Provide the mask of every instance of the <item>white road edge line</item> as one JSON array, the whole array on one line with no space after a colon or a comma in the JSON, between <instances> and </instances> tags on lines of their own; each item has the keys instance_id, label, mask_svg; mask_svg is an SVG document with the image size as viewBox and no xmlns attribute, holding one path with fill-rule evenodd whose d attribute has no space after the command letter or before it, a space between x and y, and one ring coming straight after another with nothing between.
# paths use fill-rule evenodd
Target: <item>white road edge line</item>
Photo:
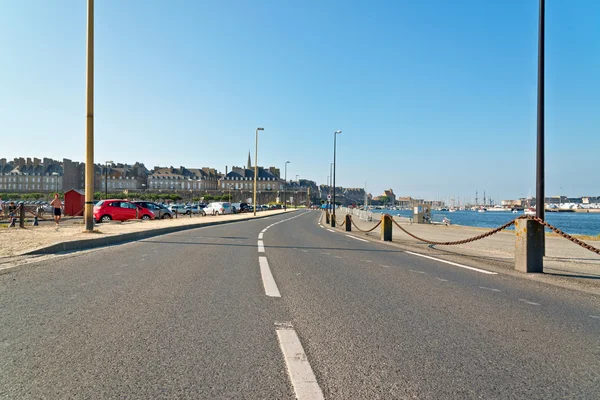
<instances>
[{"instance_id":1,"label":"white road edge line","mask_svg":"<svg viewBox=\"0 0 600 400\"><path fill-rule=\"evenodd\" d=\"M538 303L529 301L525 299L520 298L519 301L523 302L530 305L540 306L540 304Z\"/></svg>"},{"instance_id":2,"label":"white road edge line","mask_svg":"<svg viewBox=\"0 0 600 400\"><path fill-rule=\"evenodd\" d=\"M501 290L493 288L485 287L483 286L479 286L480 289L487 290L495 292L501 292Z\"/></svg>"},{"instance_id":3,"label":"white road edge line","mask_svg":"<svg viewBox=\"0 0 600 400\"><path fill-rule=\"evenodd\" d=\"M319 400L324 399L322 391L317 381L298 336L294 329L278 327L276 330L280 345L287 368L289 377L293 387L297 400Z\"/></svg>"},{"instance_id":4,"label":"white road edge line","mask_svg":"<svg viewBox=\"0 0 600 400\"><path fill-rule=\"evenodd\" d=\"M281 295L273 277L266 257L259 257L259 260L261 275L266 295L272 297L281 297Z\"/></svg>"},{"instance_id":5,"label":"white road edge line","mask_svg":"<svg viewBox=\"0 0 600 400\"><path fill-rule=\"evenodd\" d=\"M262 252L263 253L265 252L264 243L262 240L258 240L258 252Z\"/></svg>"},{"instance_id":6,"label":"white road edge line","mask_svg":"<svg viewBox=\"0 0 600 400\"><path fill-rule=\"evenodd\" d=\"M327 231L335 233L335 231L331 229L327 229Z\"/></svg>"},{"instance_id":7,"label":"white road edge line","mask_svg":"<svg viewBox=\"0 0 600 400\"><path fill-rule=\"evenodd\" d=\"M498 273L490 271L468 266L437 258L425 255L419 253L415 253L410 251L405 251L405 253L437 261L451 265L486 274L495 275Z\"/></svg>"},{"instance_id":8,"label":"white road edge line","mask_svg":"<svg viewBox=\"0 0 600 400\"><path fill-rule=\"evenodd\" d=\"M363 239L350 235L344 235L350 238L364 242L368 242L368 240Z\"/></svg>"}]
</instances>

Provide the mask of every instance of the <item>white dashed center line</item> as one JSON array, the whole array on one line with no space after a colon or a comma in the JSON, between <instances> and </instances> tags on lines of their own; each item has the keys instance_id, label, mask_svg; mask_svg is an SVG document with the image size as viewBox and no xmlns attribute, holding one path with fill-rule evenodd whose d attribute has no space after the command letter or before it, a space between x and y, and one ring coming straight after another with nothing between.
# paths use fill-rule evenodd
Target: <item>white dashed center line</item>
<instances>
[{"instance_id":1,"label":"white dashed center line","mask_svg":"<svg viewBox=\"0 0 600 400\"><path fill-rule=\"evenodd\" d=\"M276 328L277 335L290 378L297 400L318 400L325 399L314 374L298 336L293 328L281 325Z\"/></svg>"},{"instance_id":2,"label":"white dashed center line","mask_svg":"<svg viewBox=\"0 0 600 400\"><path fill-rule=\"evenodd\" d=\"M272 297L281 297L280 293L274 279L272 274L266 257L259 257L259 260L261 275L266 295Z\"/></svg>"},{"instance_id":3,"label":"white dashed center line","mask_svg":"<svg viewBox=\"0 0 600 400\"><path fill-rule=\"evenodd\" d=\"M264 243L262 240L258 240L258 252L262 252L263 253L265 252Z\"/></svg>"}]
</instances>

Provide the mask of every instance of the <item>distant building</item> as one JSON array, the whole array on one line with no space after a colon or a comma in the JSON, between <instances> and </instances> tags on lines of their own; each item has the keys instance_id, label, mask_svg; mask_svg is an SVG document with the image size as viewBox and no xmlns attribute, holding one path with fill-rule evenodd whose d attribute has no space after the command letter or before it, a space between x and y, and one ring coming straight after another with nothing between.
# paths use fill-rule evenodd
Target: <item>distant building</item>
<instances>
[{"instance_id":1,"label":"distant building","mask_svg":"<svg viewBox=\"0 0 600 400\"><path fill-rule=\"evenodd\" d=\"M254 190L254 168L242 168L235 166L219 180L219 190L225 190L229 189L234 190ZM262 167L257 167L257 191L282 191L284 188L284 183L270 168L266 169Z\"/></svg>"},{"instance_id":2,"label":"distant building","mask_svg":"<svg viewBox=\"0 0 600 400\"><path fill-rule=\"evenodd\" d=\"M211 168L203 168L199 169L193 168L188 169L182 166L178 168L170 167L160 167L156 166L148 175L147 180L147 188L154 191L159 190L171 191L174 190L197 190L201 191L214 190L218 189L218 182L219 176L216 170Z\"/></svg>"},{"instance_id":3,"label":"distant building","mask_svg":"<svg viewBox=\"0 0 600 400\"><path fill-rule=\"evenodd\" d=\"M401 207L408 207L412 206L415 202L415 201L416 200L409 196L404 196L406 197L398 197L397 200L397 205Z\"/></svg>"},{"instance_id":4,"label":"distant building","mask_svg":"<svg viewBox=\"0 0 600 400\"><path fill-rule=\"evenodd\" d=\"M4 191L19 192L42 192L63 191L63 165L58 161L47 158L41 160L37 158L32 159L30 158L16 158L10 162L3 158L0 161L0 190Z\"/></svg>"},{"instance_id":5,"label":"distant building","mask_svg":"<svg viewBox=\"0 0 600 400\"><path fill-rule=\"evenodd\" d=\"M502 200L500 204L504 207L522 207L523 205L522 200Z\"/></svg>"},{"instance_id":6,"label":"distant building","mask_svg":"<svg viewBox=\"0 0 600 400\"><path fill-rule=\"evenodd\" d=\"M384 196L388 197L389 201L389 204L395 205L396 199L396 195L394 194L392 189L390 188L391 189L384 190L383 196Z\"/></svg>"},{"instance_id":7,"label":"distant building","mask_svg":"<svg viewBox=\"0 0 600 400\"><path fill-rule=\"evenodd\" d=\"M365 200L365 192L364 188L345 188L343 191L343 196L347 204L364 204ZM336 200L337 202L337 197Z\"/></svg>"},{"instance_id":8,"label":"distant building","mask_svg":"<svg viewBox=\"0 0 600 400\"><path fill-rule=\"evenodd\" d=\"M94 186L101 191L105 191L107 187L109 191L124 191L122 190L134 191L145 190L147 186L148 172L144 164L137 162L133 165L124 164L120 163L107 165L98 163L95 167L96 185Z\"/></svg>"}]
</instances>

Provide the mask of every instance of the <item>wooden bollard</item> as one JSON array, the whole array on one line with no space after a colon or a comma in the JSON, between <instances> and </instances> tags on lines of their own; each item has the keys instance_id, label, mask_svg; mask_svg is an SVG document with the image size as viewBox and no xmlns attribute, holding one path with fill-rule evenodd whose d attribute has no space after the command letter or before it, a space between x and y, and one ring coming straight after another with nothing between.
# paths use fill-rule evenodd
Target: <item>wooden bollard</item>
<instances>
[{"instance_id":1,"label":"wooden bollard","mask_svg":"<svg viewBox=\"0 0 600 400\"><path fill-rule=\"evenodd\" d=\"M19 207L19 224L20 228L25 228L25 211L24 204L21 203Z\"/></svg>"},{"instance_id":2,"label":"wooden bollard","mask_svg":"<svg viewBox=\"0 0 600 400\"><path fill-rule=\"evenodd\" d=\"M386 214L385 213L382 217L381 226L381 240L384 241L392 241L392 220L390 215Z\"/></svg>"},{"instance_id":3,"label":"wooden bollard","mask_svg":"<svg viewBox=\"0 0 600 400\"><path fill-rule=\"evenodd\" d=\"M347 232L351 232L351 216L352 215L348 214L345 217L345 231Z\"/></svg>"},{"instance_id":4,"label":"wooden bollard","mask_svg":"<svg viewBox=\"0 0 600 400\"><path fill-rule=\"evenodd\" d=\"M330 216L328 211L326 211L326 223L329 224L330 224Z\"/></svg>"}]
</instances>

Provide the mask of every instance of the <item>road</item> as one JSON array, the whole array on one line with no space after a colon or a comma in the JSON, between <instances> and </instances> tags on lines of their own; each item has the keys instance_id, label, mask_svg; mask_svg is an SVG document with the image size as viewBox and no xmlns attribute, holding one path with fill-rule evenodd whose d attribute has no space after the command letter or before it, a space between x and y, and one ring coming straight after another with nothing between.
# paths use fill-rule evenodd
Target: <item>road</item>
<instances>
[{"instance_id":1,"label":"road","mask_svg":"<svg viewBox=\"0 0 600 400\"><path fill-rule=\"evenodd\" d=\"M0 276L0 399L126 398L131 399L319 399L476 399L529 399L600 399L600 302L597 296L485 269L470 269L411 254L393 246L370 242L318 225L318 212L300 211L263 219L202 228L97 250L59 256L4 272Z\"/></svg>"}]
</instances>

